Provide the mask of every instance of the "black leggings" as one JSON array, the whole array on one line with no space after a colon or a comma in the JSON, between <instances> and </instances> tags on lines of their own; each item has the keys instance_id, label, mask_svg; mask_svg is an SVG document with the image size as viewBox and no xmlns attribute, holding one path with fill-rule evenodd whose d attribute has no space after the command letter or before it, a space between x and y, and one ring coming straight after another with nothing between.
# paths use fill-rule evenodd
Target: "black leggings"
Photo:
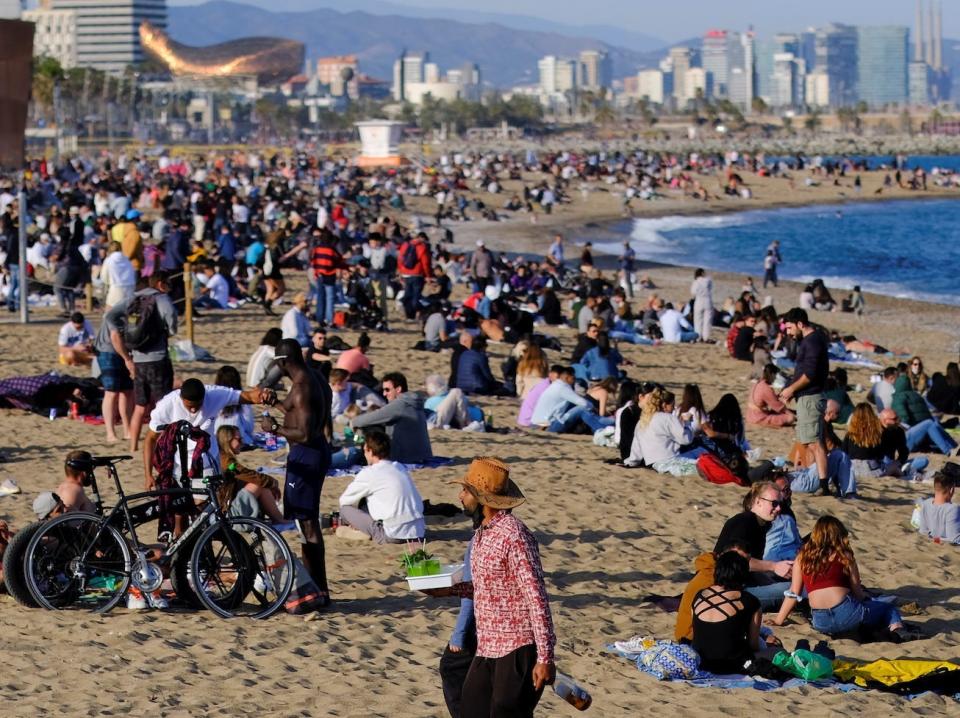
<instances>
[{"instance_id":1,"label":"black leggings","mask_svg":"<svg viewBox=\"0 0 960 718\"><path fill-rule=\"evenodd\" d=\"M537 653L535 645L526 645L500 658L475 657L466 678L462 693L462 718L532 718L534 710L543 692L543 687L538 691L533 687L532 673L537 661Z\"/></svg>"}]
</instances>

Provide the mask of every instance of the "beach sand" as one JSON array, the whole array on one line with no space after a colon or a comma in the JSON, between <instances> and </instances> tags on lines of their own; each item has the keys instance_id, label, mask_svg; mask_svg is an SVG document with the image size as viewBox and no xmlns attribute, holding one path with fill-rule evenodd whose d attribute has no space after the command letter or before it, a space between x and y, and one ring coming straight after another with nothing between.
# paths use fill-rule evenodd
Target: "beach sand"
<instances>
[{"instance_id":1,"label":"beach sand","mask_svg":"<svg viewBox=\"0 0 960 718\"><path fill-rule=\"evenodd\" d=\"M72 715L446 716L436 665L456 618L458 602L410 593L400 575L398 546L380 547L327 537L327 564L336 605L330 613L305 618L279 615L265 622L226 621L204 612L131 612L119 607L106 616L22 609L8 596L0 596L0 648L4 657L0 694L5 715ZM675 617L643 601L648 594L679 595L700 552L711 549L725 519L737 512L744 489L604 465L615 451L594 446L587 437L524 432L503 435L439 431L431 434L436 455L454 457L455 465L414 473L424 499L456 503L457 488L449 485L475 454L502 456L529 500L515 512L538 536L558 638L557 663L593 695L592 716L664 714L700 717L770 712L781 715L956 715L957 703L930 695L910 702L875 690L848 694L808 687L769 693L704 689L654 681L626 661L604 653L604 644L638 634L670 638ZM850 528L865 584L921 605L922 614L909 617L937 636L904 646L831 641L839 656L868 660L883 657L959 659L960 562L957 549L921 540L908 525L913 504L931 489L884 479L863 482L859 502L797 496L793 504L803 534L823 512L835 513ZM24 493L0 499L0 517L18 528L32 520L32 498L59 483L64 453L79 446L97 453L124 453L104 443L102 427L3 409L0 428L11 462L0 467L0 476L15 478ZM922 355L930 372L956 359L959 309L868 295L869 316L862 320L839 313L814 317L828 326ZM745 401L749 365L730 359L720 346L626 347L620 349L634 363L629 375L680 389L685 382L699 382L709 408L727 390ZM591 198L585 205L561 208L549 221L454 225L458 245L466 247L482 236L495 249L544 249L554 231L614 217L619 210L611 198ZM211 380L217 367L227 362L241 369L270 322L255 308L208 314L196 326L196 342L215 353L215 364L177 364L177 374ZM56 334L61 322L46 309L27 327L5 323L0 330L0 376L33 374L55 368ZM392 334L376 334L370 356L378 372L400 368L417 387L428 373L447 373L449 354L414 353L415 327L398 323ZM463 517L430 526L429 550L447 561L460 560L470 532ZM649 270L662 297L685 299L692 271L657 266ZM768 457L787 452L793 431L748 428L748 439ZM513 427L517 401L480 399L498 427ZM776 631L787 643L820 638L803 619ZM322 511L331 512L348 478L331 478L324 486ZM743 276L715 275L716 298L737 293ZM800 288L785 282L771 293L779 309L793 305ZM138 461L124 464L121 474L127 490L141 486L142 468ZM537 715L560 716L573 710L546 693ZM689 209L689 200L637 205L660 213ZM851 383L869 386L869 370L851 370ZM756 189L761 199L735 206L757 206L781 201ZM492 345L494 372L510 347ZM573 345L573 330L557 330L567 354ZM99 484L109 504L114 493L102 475ZM248 463L269 463L273 455L254 453ZM802 201L836 200L825 195Z\"/></svg>"}]
</instances>

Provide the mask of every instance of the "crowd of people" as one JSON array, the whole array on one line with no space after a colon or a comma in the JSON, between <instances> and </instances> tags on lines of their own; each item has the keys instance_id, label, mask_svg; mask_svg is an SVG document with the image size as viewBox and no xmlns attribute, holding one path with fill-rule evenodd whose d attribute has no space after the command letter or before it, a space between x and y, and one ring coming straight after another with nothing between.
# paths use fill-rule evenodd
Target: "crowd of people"
<instances>
[{"instance_id":1,"label":"crowd of people","mask_svg":"<svg viewBox=\"0 0 960 718\"><path fill-rule=\"evenodd\" d=\"M194 162L121 157L96 163L76 159L57 173L40 161L27 171L28 205L21 208L11 193L0 194L0 227L6 252L5 302L12 312L30 292L16 284L18 223L28 223L33 287L51 286L66 320L58 334L58 362L68 366L93 366L102 386L106 438L142 451L145 487L157 486L154 457L164 427L184 420L211 437L207 471L230 476L220 501L235 514L260 515L301 537L303 565L316 587L315 600L299 610L330 609L320 498L325 477L336 470L356 475L339 498L337 537L382 545L420 541L426 535L428 510L412 472L434 460L431 431L492 431L484 406L491 401L514 402L521 431L580 434L616 451L610 463L679 478L699 476L750 488L739 511L727 521L711 550L699 556L678 613L675 639L690 642L710 671L742 673L776 641L761 614L780 608L772 624L783 625L803 600L815 629L833 637L864 629L895 642L919 637L890 603L872 598L862 582L846 526L826 512L803 539L790 505L794 493L857 499L857 484L883 477L926 478L927 453L953 454L957 446L940 419L958 411L960 373L955 362L928 378L920 358L884 370L864 403L851 402L846 372L829 364L834 337L809 318L808 309L831 309L828 292L784 313L759 300L752 281L718 307L708 271L695 269L688 295L669 302L639 267L628 241L612 275L597 266L588 242L574 263L565 258L568 242L558 233L542 257L494 253L482 240L469 250L458 246L444 220L498 212L468 194L498 195L498 176L517 178L532 164L555 177L509 199L505 212L551 212L581 182L617 178L642 198L683 180L690 167L721 167L714 157L680 163L644 153L608 158L461 156L426 173L422 167L366 173L343 162L241 156ZM475 458L463 478L459 501L478 529L467 549L465 582L432 594L461 597L461 617L440 662L445 696L452 715L531 715L545 686L554 680L554 629L536 539L511 511L525 500L503 460ZM188 291L199 322L209 313L258 313L269 326L244 367L222 366L212 383L175 375L169 348L183 319ZM739 394L725 393L709 410L697 383L669 391L669 376L639 378L621 345L718 344L732 359L751 363L753 380ZM375 366L369 358L382 332L402 324L420 332L414 351L449 353L449 376L430 375L420 388L398 366ZM949 464L933 476L934 496L917 507L917 531L939 541L960 543L960 517L952 499L957 476ZM66 459L64 484L34 502L37 519L91 507L81 485L91 456L73 451ZM757 461L746 433L754 425L795 432L794 452L779 463ZM288 445L283 481L242 465L243 452L265 437ZM396 219L412 195L435 198L437 227ZM98 328L75 307L81 287L91 283L102 311ZM773 242L765 255L763 284L778 284L779 243ZM165 607L164 596L130 593L130 608ZM565 348L554 328L565 325L577 331L575 345ZM287 295L287 281L304 275L308 289ZM490 365L493 345L508 349L501 365ZM258 424L252 404L268 408ZM184 529L179 515L171 535Z\"/></svg>"}]
</instances>

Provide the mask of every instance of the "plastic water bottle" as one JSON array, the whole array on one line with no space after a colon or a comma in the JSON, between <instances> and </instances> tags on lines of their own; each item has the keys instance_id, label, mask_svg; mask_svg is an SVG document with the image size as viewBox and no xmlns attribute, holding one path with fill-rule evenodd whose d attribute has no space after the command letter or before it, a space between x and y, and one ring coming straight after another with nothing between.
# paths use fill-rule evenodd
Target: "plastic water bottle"
<instances>
[{"instance_id":1,"label":"plastic water bottle","mask_svg":"<svg viewBox=\"0 0 960 718\"><path fill-rule=\"evenodd\" d=\"M274 432L267 432L265 440L265 449L269 452L276 451L278 447L277 442L277 438ZM263 412L262 417L268 417L270 416L268 412Z\"/></svg>"},{"instance_id":2,"label":"plastic water bottle","mask_svg":"<svg viewBox=\"0 0 960 718\"><path fill-rule=\"evenodd\" d=\"M554 691L559 697L567 702L579 711L585 711L592 705L592 698L588 692L582 688L569 676L557 671L554 686Z\"/></svg>"}]
</instances>

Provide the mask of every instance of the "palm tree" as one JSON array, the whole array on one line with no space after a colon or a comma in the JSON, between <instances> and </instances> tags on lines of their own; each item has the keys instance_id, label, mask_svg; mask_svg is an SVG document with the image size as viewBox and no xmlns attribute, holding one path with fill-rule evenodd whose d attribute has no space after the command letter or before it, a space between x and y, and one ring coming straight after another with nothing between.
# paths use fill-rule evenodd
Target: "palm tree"
<instances>
[{"instance_id":1,"label":"palm tree","mask_svg":"<svg viewBox=\"0 0 960 718\"><path fill-rule=\"evenodd\" d=\"M819 130L822 125L822 121L820 111L814 108L805 120L804 125L806 130L812 134L814 134Z\"/></svg>"}]
</instances>

